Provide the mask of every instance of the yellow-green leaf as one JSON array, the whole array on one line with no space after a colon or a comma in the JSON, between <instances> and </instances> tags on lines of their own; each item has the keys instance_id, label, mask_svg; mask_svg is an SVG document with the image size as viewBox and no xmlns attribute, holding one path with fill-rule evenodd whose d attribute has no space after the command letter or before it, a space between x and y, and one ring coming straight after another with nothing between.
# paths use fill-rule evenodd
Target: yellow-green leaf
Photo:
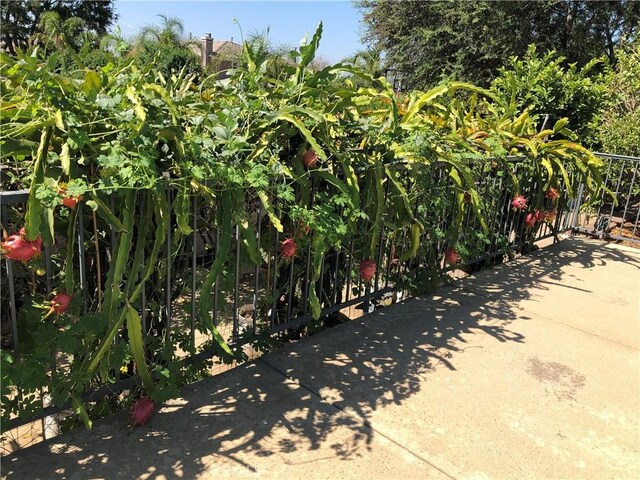
<instances>
[{"instance_id":1,"label":"yellow-green leaf","mask_svg":"<svg viewBox=\"0 0 640 480\"><path fill-rule=\"evenodd\" d=\"M70 156L69 145L65 142L62 146L60 156L61 167L64 175L69 175L70 171Z\"/></svg>"}]
</instances>

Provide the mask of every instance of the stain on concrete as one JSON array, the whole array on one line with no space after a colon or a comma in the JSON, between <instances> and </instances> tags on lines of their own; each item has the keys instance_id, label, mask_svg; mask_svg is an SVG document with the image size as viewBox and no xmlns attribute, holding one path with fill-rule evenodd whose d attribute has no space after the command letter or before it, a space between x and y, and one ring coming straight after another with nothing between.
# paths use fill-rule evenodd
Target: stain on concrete
<instances>
[{"instance_id":1,"label":"stain on concrete","mask_svg":"<svg viewBox=\"0 0 640 480\"><path fill-rule=\"evenodd\" d=\"M577 391L585 385L586 377L566 365L556 362L546 362L536 357L530 357L526 372L543 384L547 393L555 395L558 400L575 400L575 395Z\"/></svg>"},{"instance_id":2,"label":"stain on concrete","mask_svg":"<svg viewBox=\"0 0 640 480\"><path fill-rule=\"evenodd\" d=\"M598 298L601 300L606 303L611 304L613 304L621 306L625 306L629 305L629 303L627 299L619 296L613 296L611 297L604 297Z\"/></svg>"}]
</instances>

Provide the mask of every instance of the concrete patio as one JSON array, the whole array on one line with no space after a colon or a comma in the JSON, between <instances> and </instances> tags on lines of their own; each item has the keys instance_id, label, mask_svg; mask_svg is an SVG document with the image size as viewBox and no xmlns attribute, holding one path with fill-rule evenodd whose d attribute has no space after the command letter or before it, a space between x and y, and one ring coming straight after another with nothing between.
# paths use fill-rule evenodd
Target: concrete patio
<instances>
[{"instance_id":1,"label":"concrete patio","mask_svg":"<svg viewBox=\"0 0 640 480\"><path fill-rule=\"evenodd\" d=\"M571 239L463 280L453 286L395 305L292 345L239 368L185 388L183 397L168 403L144 428L127 429L125 412L97 423L92 431L77 430L2 459L2 475L10 479L103 479L360 478L519 478L640 478L640 251L583 239Z\"/></svg>"}]
</instances>

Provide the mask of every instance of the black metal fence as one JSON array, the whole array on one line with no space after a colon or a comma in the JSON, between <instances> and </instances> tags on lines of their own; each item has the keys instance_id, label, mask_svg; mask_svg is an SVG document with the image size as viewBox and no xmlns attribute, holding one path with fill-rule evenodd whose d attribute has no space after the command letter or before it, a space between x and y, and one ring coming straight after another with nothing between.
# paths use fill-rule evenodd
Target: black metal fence
<instances>
[{"instance_id":1,"label":"black metal fence","mask_svg":"<svg viewBox=\"0 0 640 480\"><path fill-rule=\"evenodd\" d=\"M620 241L632 244L640 244L640 177L639 172L640 158L635 157L602 153L596 154L607 162L604 172L604 184L613 195L603 192L592 204L588 210L582 210L576 209L573 221L573 230L577 232L599 237L603 239ZM583 204L588 199L584 197L584 188L582 186L578 196L578 205Z\"/></svg>"},{"instance_id":2,"label":"black metal fence","mask_svg":"<svg viewBox=\"0 0 640 480\"><path fill-rule=\"evenodd\" d=\"M450 178L442 167L436 167L405 179L415 217L423 221L426 227L420 238L422 254L402 262L397 254L408 249L411 228L389 229L392 218L386 218L376 246L376 273L371 282L363 283L356 267L361 258L353 252L360 238L351 235L349 241L327 251L322 260L320 278L314 282L310 276L312 257L310 241L293 259L282 259L279 247L282 237L270 224L260 202L246 197L246 210L255 226L258 244L265 246L262 264L247 264L242 256L239 227L235 225L232 252L226 262L228 273L215 282L211 306L214 323L229 343L238 345L250 341L257 332L287 341L312 333L316 329L342 322L403 299L416 290L438 284L452 267L442 262L447 243L444 233L454 221L462 221L463 228L457 241L465 262L457 267L468 272L502 261L509 256L527 251L535 241L557 241L559 236L571 230L596 234L610 238L629 237L609 231L620 211L622 220L636 216L630 234L635 237L638 224L638 186L636 181L639 159L600 154L608 160L607 185L614 185L619 198L617 207L603 196L592 225L590 213L583 211L584 189L580 187L577 199L562 198L553 222L546 223L532 236L524 221L524 213L511 208L513 190L509 178L489 167L476 180L488 233L484 233L477 216L468 208L462 218L457 218L458 200ZM175 354L183 363L214 356L214 349L207 347L208 333L196 323L198 295L203 275L217 255L221 229L193 199L192 234L177 246L168 238L163 261L158 262L158 269L163 271L163 283L157 284L153 302L143 290L140 306L143 332L147 337L178 338ZM3 258L2 295L3 347L20 356L22 344L19 315L21 298L30 291L50 292L55 281L55 264L60 263L57 252L46 245L42 256L42 277L16 274L16 262ZM91 210L79 203L85 212L76 216L77 243L74 256L79 274L81 305L87 312L96 306L96 271L108 264L110 249L116 244L113 230L100 239L86 222ZM12 231L11 218L21 218L29 192L0 192L2 227ZM84 401L93 401L136 386L140 379L134 375L121 378L118 373L115 382L85 393ZM28 418L12 418L8 428L17 428L68 409L70 405L48 406L46 393L42 392L43 408ZM307 300L311 288L315 290L322 307L321 321L312 321ZM432 192L440 188L441 195L429 195L444 200L437 204L411 191ZM105 258L90 254L94 242L100 242ZM55 358L51 369L65 371L65 359ZM541 187L533 183L522 186L525 191L535 192ZM387 187L384 194L384 205L395 200ZM510 158L516 172L521 168L517 158Z\"/></svg>"}]
</instances>

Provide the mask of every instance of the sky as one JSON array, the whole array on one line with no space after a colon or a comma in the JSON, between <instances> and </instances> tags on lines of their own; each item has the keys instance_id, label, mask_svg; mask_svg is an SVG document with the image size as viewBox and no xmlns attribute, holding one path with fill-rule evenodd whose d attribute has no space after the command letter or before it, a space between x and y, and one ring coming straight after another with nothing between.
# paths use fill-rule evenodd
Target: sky
<instances>
[{"instance_id":1,"label":"sky","mask_svg":"<svg viewBox=\"0 0 640 480\"><path fill-rule=\"evenodd\" d=\"M260 0L256 1L220 0L178 0L168 1L146 0L116 0L115 6L119 17L117 23L125 37L134 35L142 26L162 23L157 15L161 14L182 19L185 29L185 36L192 35L198 38L209 32L215 40L228 40L233 38L234 42L241 43L241 28L245 38L256 32L263 32L269 27L269 36L274 45L286 44L297 47L306 33L311 38L319 22L323 21L323 34L317 56L334 63L364 48L361 42L360 14L351 1L339 0ZM240 26L234 23L235 18Z\"/></svg>"}]
</instances>

